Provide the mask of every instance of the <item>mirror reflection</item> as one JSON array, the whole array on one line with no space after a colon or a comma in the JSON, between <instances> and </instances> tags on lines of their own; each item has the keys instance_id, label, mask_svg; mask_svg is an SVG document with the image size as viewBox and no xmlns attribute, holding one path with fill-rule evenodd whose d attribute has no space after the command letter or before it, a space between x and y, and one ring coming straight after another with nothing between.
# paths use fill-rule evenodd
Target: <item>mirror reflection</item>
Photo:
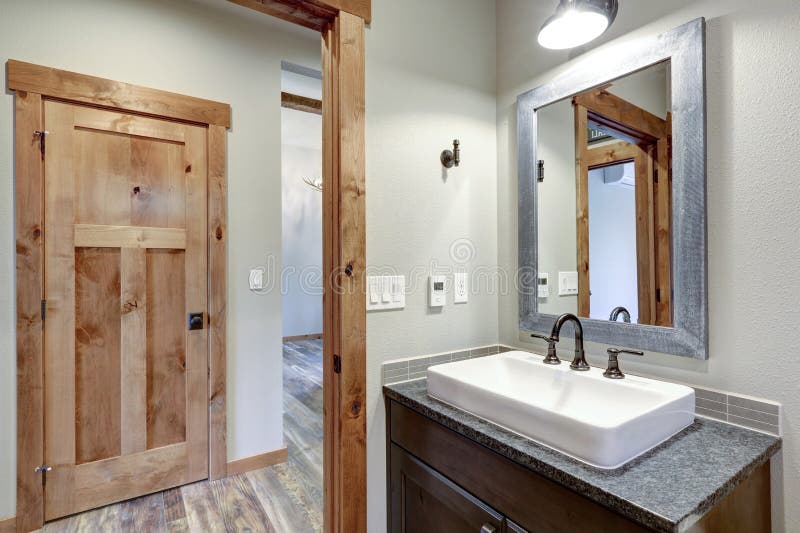
<instances>
[{"instance_id":1,"label":"mirror reflection","mask_svg":"<svg viewBox=\"0 0 800 533\"><path fill-rule=\"evenodd\" d=\"M671 170L672 123L671 113L670 62L666 61L537 110L538 124L538 202L539 312L554 315L570 312L586 318L672 327L671 235L672 231Z\"/></svg>"}]
</instances>

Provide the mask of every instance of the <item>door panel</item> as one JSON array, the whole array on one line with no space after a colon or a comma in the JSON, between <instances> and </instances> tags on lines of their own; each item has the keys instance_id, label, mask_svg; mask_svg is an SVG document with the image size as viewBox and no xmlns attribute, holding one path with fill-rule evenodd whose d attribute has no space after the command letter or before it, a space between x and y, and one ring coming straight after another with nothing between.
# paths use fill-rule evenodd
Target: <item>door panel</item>
<instances>
[{"instance_id":1,"label":"door panel","mask_svg":"<svg viewBox=\"0 0 800 533\"><path fill-rule=\"evenodd\" d=\"M183 316L185 296L185 253L181 250L148 250L146 259L147 269L147 302L147 450L184 441L186 429L186 346L185 339L186 323Z\"/></svg>"},{"instance_id":2,"label":"door panel","mask_svg":"<svg viewBox=\"0 0 800 533\"><path fill-rule=\"evenodd\" d=\"M45 463L52 467L45 488L45 515L48 520L208 477L207 402L207 330L187 331L187 313L206 311L207 288L206 209L206 128L49 101L45 102L45 123L48 131L45 170L45 291L48 315L45 324Z\"/></svg>"},{"instance_id":3,"label":"door panel","mask_svg":"<svg viewBox=\"0 0 800 533\"><path fill-rule=\"evenodd\" d=\"M75 253L75 377L76 409L75 417L76 465L119 456L121 452L120 401L121 337L120 282L120 250L111 248L76 248Z\"/></svg>"}]
</instances>

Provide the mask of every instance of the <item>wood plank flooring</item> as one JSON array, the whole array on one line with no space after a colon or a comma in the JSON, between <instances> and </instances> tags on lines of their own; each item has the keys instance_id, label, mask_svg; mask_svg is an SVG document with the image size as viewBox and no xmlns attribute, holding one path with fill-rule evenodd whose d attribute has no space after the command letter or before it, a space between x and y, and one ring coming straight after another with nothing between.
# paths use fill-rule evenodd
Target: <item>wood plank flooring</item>
<instances>
[{"instance_id":1,"label":"wood plank flooring","mask_svg":"<svg viewBox=\"0 0 800 533\"><path fill-rule=\"evenodd\" d=\"M322 438L323 432L322 401L322 344L320 340L300 340L285 343L283 347L284 405L284 432L289 460L283 464L211 482L205 481L173 489L83 513L46 524L42 533L107 532L231 533L235 532L298 533L322 531Z\"/></svg>"}]
</instances>

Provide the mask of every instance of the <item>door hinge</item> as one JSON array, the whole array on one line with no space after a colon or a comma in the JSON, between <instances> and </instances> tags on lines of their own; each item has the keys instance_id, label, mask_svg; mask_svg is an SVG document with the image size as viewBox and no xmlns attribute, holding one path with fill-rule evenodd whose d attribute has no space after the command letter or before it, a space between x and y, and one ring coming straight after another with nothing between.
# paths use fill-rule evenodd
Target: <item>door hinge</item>
<instances>
[{"instance_id":1,"label":"door hinge","mask_svg":"<svg viewBox=\"0 0 800 533\"><path fill-rule=\"evenodd\" d=\"M333 361L334 367L334 372L337 374L341 374L341 359L339 355L335 354L334 355Z\"/></svg>"},{"instance_id":2,"label":"door hinge","mask_svg":"<svg viewBox=\"0 0 800 533\"><path fill-rule=\"evenodd\" d=\"M42 475L42 486L46 485L46 479L47 473L52 471L54 469L53 468L45 464L41 464L43 465L37 466L34 470L34 472Z\"/></svg>"},{"instance_id":3,"label":"door hinge","mask_svg":"<svg viewBox=\"0 0 800 533\"><path fill-rule=\"evenodd\" d=\"M656 289L656 301L659 303L661 303L661 289Z\"/></svg>"},{"instance_id":4,"label":"door hinge","mask_svg":"<svg viewBox=\"0 0 800 533\"><path fill-rule=\"evenodd\" d=\"M46 315L47 303L46 299L42 299L41 302L41 320L44 321L46 320Z\"/></svg>"},{"instance_id":5,"label":"door hinge","mask_svg":"<svg viewBox=\"0 0 800 533\"><path fill-rule=\"evenodd\" d=\"M50 133L45 130L35 130L34 135L39 137L40 147L41 153L43 160L46 154L46 136Z\"/></svg>"}]
</instances>

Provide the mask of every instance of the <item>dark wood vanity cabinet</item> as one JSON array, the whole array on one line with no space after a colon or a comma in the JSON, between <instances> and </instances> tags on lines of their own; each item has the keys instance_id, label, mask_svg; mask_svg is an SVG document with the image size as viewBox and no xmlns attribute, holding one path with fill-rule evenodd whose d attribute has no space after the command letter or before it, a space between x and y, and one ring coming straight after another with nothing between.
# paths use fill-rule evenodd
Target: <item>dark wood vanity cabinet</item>
<instances>
[{"instance_id":1,"label":"dark wood vanity cabinet","mask_svg":"<svg viewBox=\"0 0 800 533\"><path fill-rule=\"evenodd\" d=\"M389 533L525 533L603 532L612 533L641 532L648 530L464 437L393 401L388 401L387 411Z\"/></svg>"},{"instance_id":2,"label":"dark wood vanity cabinet","mask_svg":"<svg viewBox=\"0 0 800 533\"><path fill-rule=\"evenodd\" d=\"M390 533L575 533L637 533L651 530L483 446L391 399L387 399L388 529ZM687 530L692 533L768 532L770 528L770 489L769 462L760 467L700 520Z\"/></svg>"}]
</instances>

